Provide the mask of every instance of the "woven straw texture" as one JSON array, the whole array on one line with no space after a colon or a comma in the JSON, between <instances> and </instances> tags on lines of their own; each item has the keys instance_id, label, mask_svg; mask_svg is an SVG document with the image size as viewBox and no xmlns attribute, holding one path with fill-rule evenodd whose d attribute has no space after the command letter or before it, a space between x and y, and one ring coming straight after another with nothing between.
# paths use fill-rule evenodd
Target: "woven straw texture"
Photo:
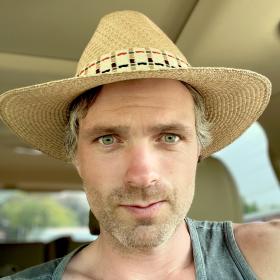
<instances>
[{"instance_id":1,"label":"woven straw texture","mask_svg":"<svg viewBox=\"0 0 280 280\"><path fill-rule=\"evenodd\" d=\"M228 68L214 67L191 67L181 52L163 32L149 19L141 13L130 11L120 11L108 15L102 18L93 36L84 51L78 64L76 75L72 78L65 79L17 89L6 92L0 96L0 113L4 123L12 129L19 137L39 150L57 159L67 160L64 147L65 128L67 121L69 104L76 97L87 90L100 85L125 80L147 78L164 78L180 80L189 84L201 94L205 102L207 119L212 123L211 133L213 137L213 143L201 152L203 158L224 147L233 141L260 116L268 104L271 92L271 84L267 78L252 71ZM122 54L121 60L115 60Z\"/></svg>"},{"instance_id":2,"label":"woven straw texture","mask_svg":"<svg viewBox=\"0 0 280 280\"><path fill-rule=\"evenodd\" d=\"M87 65L89 61L92 61L96 58L104 54L112 52L116 50L126 49L139 47L144 48L148 48L152 47L158 49L169 51L175 55L186 59L180 51L166 35L163 31L148 18L144 15L140 13L132 11L124 11L120 12L116 12L109 14L102 18L96 30L84 51L79 61L77 69L77 73Z\"/></svg>"}]
</instances>

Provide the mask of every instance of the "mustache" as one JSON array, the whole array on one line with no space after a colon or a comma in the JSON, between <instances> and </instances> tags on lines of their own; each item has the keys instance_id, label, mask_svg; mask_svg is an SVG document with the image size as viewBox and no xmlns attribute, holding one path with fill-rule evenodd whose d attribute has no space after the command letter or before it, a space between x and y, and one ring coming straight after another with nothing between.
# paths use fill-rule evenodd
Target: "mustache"
<instances>
[{"instance_id":1,"label":"mustache","mask_svg":"<svg viewBox=\"0 0 280 280\"><path fill-rule=\"evenodd\" d=\"M158 183L151 186L144 186L146 187L137 186L137 187L129 185L120 187L113 190L110 194L108 198L110 202L116 205L121 204L132 204L130 203L145 201L145 202L167 200L173 200L174 192L171 187L167 184Z\"/></svg>"}]
</instances>

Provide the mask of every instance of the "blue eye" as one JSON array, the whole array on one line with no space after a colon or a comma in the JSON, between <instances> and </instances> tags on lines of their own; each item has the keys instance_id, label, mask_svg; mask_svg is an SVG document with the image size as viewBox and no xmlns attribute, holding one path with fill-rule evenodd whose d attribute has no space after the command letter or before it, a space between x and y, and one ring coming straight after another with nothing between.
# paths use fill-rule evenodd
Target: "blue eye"
<instances>
[{"instance_id":1,"label":"blue eye","mask_svg":"<svg viewBox=\"0 0 280 280\"><path fill-rule=\"evenodd\" d=\"M179 138L180 139L178 135L172 134L167 134L163 135L163 138L164 142L169 143L167 144L172 144L178 142Z\"/></svg>"},{"instance_id":2,"label":"blue eye","mask_svg":"<svg viewBox=\"0 0 280 280\"><path fill-rule=\"evenodd\" d=\"M98 140L98 142L104 145L112 145L114 142L114 137L111 135L104 135L106 136L101 136Z\"/></svg>"}]
</instances>

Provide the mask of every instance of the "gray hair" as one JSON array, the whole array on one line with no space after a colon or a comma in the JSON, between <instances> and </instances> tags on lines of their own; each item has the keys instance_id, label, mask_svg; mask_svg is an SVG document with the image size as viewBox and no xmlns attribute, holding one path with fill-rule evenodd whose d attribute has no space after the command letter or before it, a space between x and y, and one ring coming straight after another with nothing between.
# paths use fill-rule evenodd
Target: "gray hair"
<instances>
[{"instance_id":1,"label":"gray hair","mask_svg":"<svg viewBox=\"0 0 280 280\"><path fill-rule=\"evenodd\" d=\"M78 139L79 127L79 121L85 117L89 109L96 99L102 88L102 85L91 89L82 94L72 101L69 107L69 120L66 126L65 131L65 147L67 156L70 161L73 161L76 152ZM210 131L211 125L207 119L205 113L205 108L203 98L193 87L186 83L181 81L188 89L194 101L195 123L197 138L199 144L202 150L212 143L212 137Z\"/></svg>"},{"instance_id":2,"label":"gray hair","mask_svg":"<svg viewBox=\"0 0 280 280\"><path fill-rule=\"evenodd\" d=\"M193 99L194 103L195 123L197 138L201 149L205 149L207 147L212 143L213 139L211 133L211 129L212 125L208 120L206 115L206 111L205 104L203 98L199 92L193 87L185 82L181 81L182 84L186 86L186 87L189 91Z\"/></svg>"}]
</instances>

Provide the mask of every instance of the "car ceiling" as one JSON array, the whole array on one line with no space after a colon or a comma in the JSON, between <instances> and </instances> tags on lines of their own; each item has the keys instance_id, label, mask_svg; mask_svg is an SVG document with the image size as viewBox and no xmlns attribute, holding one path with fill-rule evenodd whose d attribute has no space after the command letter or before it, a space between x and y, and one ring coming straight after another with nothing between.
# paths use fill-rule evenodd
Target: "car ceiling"
<instances>
[{"instance_id":1,"label":"car ceiling","mask_svg":"<svg viewBox=\"0 0 280 280\"><path fill-rule=\"evenodd\" d=\"M248 0L152 0L133 1L125 0L85 0L81 1L71 0L50 1L30 0L23 1L11 0L2 0L0 4L0 92L19 87L74 76L77 61L95 29L101 17L110 12L118 10L134 10L142 12L152 19L179 47L193 66L220 66L249 69L265 75L272 81L273 93L270 104L260 120L261 124L269 137L269 150L273 165L280 179L280 125L279 118L280 96L280 81L279 77L280 65L280 0L265 1L261 0L252 1ZM50 190L79 189L81 185L80 181L71 164L67 164L30 150L30 147L15 136L0 122L0 188L15 188L31 190Z\"/></svg>"}]
</instances>

